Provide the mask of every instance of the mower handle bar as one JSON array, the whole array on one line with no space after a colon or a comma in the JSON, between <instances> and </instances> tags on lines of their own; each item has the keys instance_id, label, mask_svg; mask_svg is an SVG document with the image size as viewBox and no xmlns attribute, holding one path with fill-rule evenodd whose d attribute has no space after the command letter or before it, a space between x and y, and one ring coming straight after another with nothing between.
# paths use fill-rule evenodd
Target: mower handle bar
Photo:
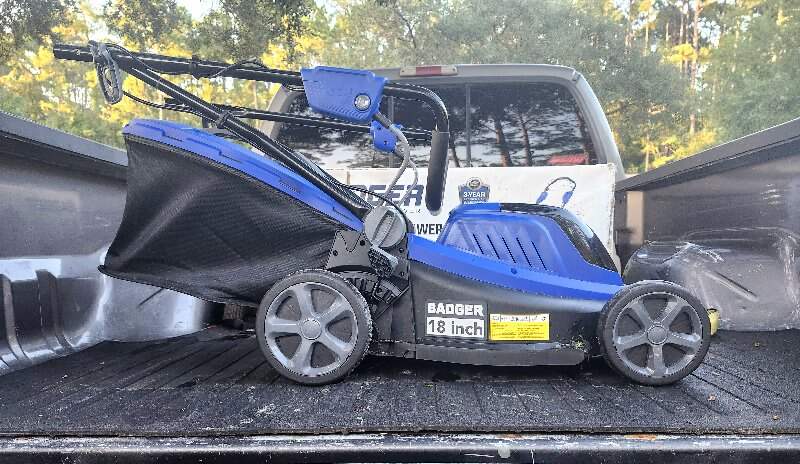
<instances>
[{"instance_id":1,"label":"mower handle bar","mask_svg":"<svg viewBox=\"0 0 800 464\"><path fill-rule=\"evenodd\" d=\"M303 81L299 72L265 68L243 67L232 67L228 63L204 60L194 57L187 59L146 53L118 52L116 47L108 47L115 61L121 69L155 87L189 107L196 108L201 101L206 109L200 109L201 113L212 111L207 119L217 120L224 111L196 97L188 99L184 96L189 92L183 91L183 95L175 95L176 90L183 90L173 85L164 85L165 80L155 73L176 74L187 74L197 78L209 78L223 71L219 76L231 77L238 79L276 83L291 87L303 87ZM446 107L438 95L429 89L419 86L389 82L384 87L383 94L397 98L422 102L432 110L435 120L435 127L431 132L431 146L425 196L427 209L436 215L441 210L446 178L449 137L449 120ZM92 52L88 46L65 44L54 44L53 49L55 58L75 61L90 62L95 61ZM308 175L307 169L297 169L296 163L285 163L316 184L315 179ZM258 134L263 138L269 139L270 152L275 152L280 145L262 134ZM279 150L281 161L288 155L288 150ZM142 69L138 62L144 63L147 69ZM352 205L344 205L354 212ZM248 127L251 136L254 129ZM158 83L152 80L157 76ZM251 137L245 137L249 142Z\"/></svg>"},{"instance_id":2,"label":"mower handle bar","mask_svg":"<svg viewBox=\"0 0 800 464\"><path fill-rule=\"evenodd\" d=\"M369 134L371 126L345 122L331 118L291 114L269 111L246 107L221 104L212 102L217 108L233 112L235 116L241 118L276 122L286 124L338 130L349 132ZM424 142L430 142L432 138L431 132L426 130L411 128L403 128L403 132L409 139ZM165 101L165 109L174 111L191 113L191 108L179 103L174 99L168 97Z\"/></svg>"}]
</instances>

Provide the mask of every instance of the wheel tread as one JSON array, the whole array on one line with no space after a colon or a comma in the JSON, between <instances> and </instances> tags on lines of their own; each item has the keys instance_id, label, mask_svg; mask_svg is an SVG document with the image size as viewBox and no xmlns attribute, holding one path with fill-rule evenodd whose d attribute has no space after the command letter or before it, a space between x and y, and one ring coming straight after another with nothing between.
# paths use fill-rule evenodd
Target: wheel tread
<instances>
[{"instance_id":1,"label":"wheel tread","mask_svg":"<svg viewBox=\"0 0 800 464\"><path fill-rule=\"evenodd\" d=\"M681 286L670 282L653 280L646 280L625 286L612 297L605 305L599 316L597 330L600 352L607 363L614 371L627 378L641 384L654 386L671 384L676 382L693 372L703 360L710 344L710 321L706 310L698 299ZM610 319L613 315L615 319L631 300L645 294L654 294L656 293L665 293L682 297L695 310L701 322L703 333L703 341L694 358L689 364L677 372L667 376L657 378L644 376L622 366L622 360L617 361L618 356L614 350L612 339L613 335L613 328L609 329Z\"/></svg>"},{"instance_id":2,"label":"wheel tread","mask_svg":"<svg viewBox=\"0 0 800 464\"><path fill-rule=\"evenodd\" d=\"M321 385L342 380L354 371L366 356L372 340L373 332L373 323L368 303L364 297L352 283L337 274L330 271L319 269L305 269L291 274L278 282L266 293L259 306L256 321L256 329L259 345L267 360L279 373L296 382L311 385ZM353 309L361 312L365 326L363 332L366 338L363 344L363 348L351 353L341 366L330 372L317 377L308 377L288 370L271 357L269 348L264 340L264 326L267 309L272 302L274 290L286 286L287 282L292 282L300 276L310 279L316 276L322 276L323 280L330 279L345 287L352 294L344 296L349 296L356 300ZM356 339L356 346L361 343ZM355 319L358 323L358 314ZM352 358L355 354L356 358Z\"/></svg>"}]
</instances>

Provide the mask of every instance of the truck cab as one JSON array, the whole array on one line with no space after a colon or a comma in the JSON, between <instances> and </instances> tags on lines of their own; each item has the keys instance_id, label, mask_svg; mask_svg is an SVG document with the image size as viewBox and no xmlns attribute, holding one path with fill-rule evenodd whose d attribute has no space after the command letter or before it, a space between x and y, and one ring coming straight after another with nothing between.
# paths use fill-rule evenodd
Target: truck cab
<instances>
[{"instance_id":1,"label":"truck cab","mask_svg":"<svg viewBox=\"0 0 800 464\"><path fill-rule=\"evenodd\" d=\"M449 112L451 129L450 167L570 166L575 165L614 164L616 180L624 179L624 169L609 125L599 101L586 79L576 70L563 66L535 64L481 64L477 65L425 66L379 69L373 71L393 81L424 86L436 92L444 101ZM395 167L398 161L371 149L369 134L340 132L334 130L266 122L261 127L264 132L288 146L303 153L325 169L341 169ZM381 112L405 127L428 127L430 115L425 112L411 111L415 104L386 96L381 105ZM303 113L310 111L303 94L281 86L270 104L269 111ZM420 142L412 153L418 166L426 167L425 142Z\"/></svg>"}]
</instances>

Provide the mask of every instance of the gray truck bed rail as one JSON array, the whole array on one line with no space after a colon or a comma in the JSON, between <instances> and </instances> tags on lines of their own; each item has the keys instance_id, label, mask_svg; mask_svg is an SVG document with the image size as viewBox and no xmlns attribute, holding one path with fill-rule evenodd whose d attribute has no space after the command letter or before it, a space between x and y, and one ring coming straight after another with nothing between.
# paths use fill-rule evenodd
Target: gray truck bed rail
<instances>
[{"instance_id":1,"label":"gray truck bed rail","mask_svg":"<svg viewBox=\"0 0 800 464\"><path fill-rule=\"evenodd\" d=\"M125 203L125 181L127 157L124 151L78 137L0 112L0 277L0 375L60 356L68 355L104 340L141 340L181 335L199 330L212 309L210 304L174 292L104 277L97 270L107 247L116 233ZM164 311L163 306L171 306L171 311Z\"/></svg>"}]
</instances>

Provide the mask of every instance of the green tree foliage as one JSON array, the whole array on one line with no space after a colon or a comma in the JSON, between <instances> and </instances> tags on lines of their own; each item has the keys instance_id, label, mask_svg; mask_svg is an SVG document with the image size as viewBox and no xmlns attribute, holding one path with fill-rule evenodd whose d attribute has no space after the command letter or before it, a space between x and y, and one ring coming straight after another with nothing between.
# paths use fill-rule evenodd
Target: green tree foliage
<instances>
[{"instance_id":1,"label":"green tree foliage","mask_svg":"<svg viewBox=\"0 0 800 464\"><path fill-rule=\"evenodd\" d=\"M72 0L0 0L0 42L0 65L10 58L14 53L33 42L38 43L42 39L51 35L54 28L63 24L66 16L73 4Z\"/></svg>"},{"instance_id":2,"label":"green tree foliage","mask_svg":"<svg viewBox=\"0 0 800 464\"><path fill-rule=\"evenodd\" d=\"M313 10L311 0L221 0L220 8L212 11L199 23L190 42L196 47L201 47L211 54L222 59L242 59L261 56L277 40L288 50L288 57L290 61L294 59L298 40L304 31L305 20Z\"/></svg>"},{"instance_id":3,"label":"green tree foliage","mask_svg":"<svg viewBox=\"0 0 800 464\"><path fill-rule=\"evenodd\" d=\"M27 40L18 51L9 55L0 69L0 108L47 125L112 145L121 146L120 128L132 118L139 117L176 119L197 124L195 117L156 109L139 104L128 98L113 106L106 105L97 87L94 69L86 64L55 60L52 54L52 36L68 43L86 44L89 39L122 42L133 50L161 52L179 56L188 56L195 53L224 60L235 55L228 50L214 57L213 41L198 40L197 27L185 7L172 0L111 0L106 3L99 17L86 2L71 8L62 8L55 4L49 6L51 12L61 14L58 21L63 25L44 27L36 40ZM306 26L294 24L289 18L293 13L287 12L269 34L259 33L240 35L236 41L249 56L254 56L269 65L283 67L288 65L289 47L299 51L319 47L319 42L305 37L295 37ZM209 100L218 103L264 107L274 92L268 85L218 79L214 82L193 79L188 76L175 76L170 79ZM128 92L156 103L163 103L163 96L135 79L125 79L124 86ZM226 5L234 23L249 15L250 2L240 2L241 10L235 10L235 1ZM292 0L283 4L284 9L300 3ZM97 35L107 28L108 38ZM285 37L290 35L294 37L290 42Z\"/></svg>"},{"instance_id":4,"label":"green tree foliage","mask_svg":"<svg viewBox=\"0 0 800 464\"><path fill-rule=\"evenodd\" d=\"M378 6L368 1L347 1L342 3L343 11L330 34L328 61L347 66L371 67L441 63L543 63L571 66L583 73L595 89L605 107L627 165L638 166L641 162L641 139L680 131L683 121L686 87L674 66L663 63L659 55L641 53L641 48L626 46L628 30L610 16L597 15L595 2L582 8L563 1L487 0L462 0L454 3L437 0L387 1ZM392 28L385 27L393 22L397 25Z\"/></svg>"},{"instance_id":5,"label":"green tree foliage","mask_svg":"<svg viewBox=\"0 0 800 464\"><path fill-rule=\"evenodd\" d=\"M407 64L423 64L438 61L445 51L437 25L445 18L453 14L453 2L445 0L379 0L375 1L353 0L339 0L338 5L340 12L336 15L334 25L322 36L325 43L324 59L327 63L360 68L395 66Z\"/></svg>"},{"instance_id":6,"label":"green tree foliage","mask_svg":"<svg viewBox=\"0 0 800 464\"><path fill-rule=\"evenodd\" d=\"M708 88L706 103L712 123L719 128L723 139L733 139L787 121L800 115L800 4L795 0L747 2L737 13L728 33L721 39L719 47L711 52L708 70L704 79Z\"/></svg>"},{"instance_id":7,"label":"green tree foliage","mask_svg":"<svg viewBox=\"0 0 800 464\"><path fill-rule=\"evenodd\" d=\"M191 18L189 12L183 7L179 6L175 0L108 0L103 9L103 15L109 30L124 39L128 43L141 50L146 50L154 45L172 39L191 27Z\"/></svg>"},{"instance_id":8,"label":"green tree foliage","mask_svg":"<svg viewBox=\"0 0 800 464\"><path fill-rule=\"evenodd\" d=\"M120 145L119 128L131 117L191 118L145 107L128 99L113 107L105 105L95 86L94 70L85 64L54 61L50 48L53 39L81 43L91 39L121 42L133 49L226 60L256 57L271 66L296 68L309 63L369 68L440 63L547 63L574 67L587 78L604 106L628 170L636 173L693 154L709 146L800 116L800 6L796 0L297 0L217 0L203 18L191 18L189 0L106 0L100 15L83 0L0 0L0 108L98 141ZM198 81L184 75L169 78L214 102L265 107L274 89L260 83ZM536 133L537 118L512 104L507 115L489 115L488 122L515 118L521 127ZM125 80L126 90L159 103L162 96L132 79ZM452 111L455 123L466 114L463 108Z\"/></svg>"},{"instance_id":9,"label":"green tree foliage","mask_svg":"<svg viewBox=\"0 0 800 464\"><path fill-rule=\"evenodd\" d=\"M120 125L108 123L110 107L104 104L102 97L96 89L96 77L93 68L81 63L65 62L54 59L49 43L45 43L23 53L14 54L6 63L9 71L0 77L0 104L4 110L8 110L49 126L66 130L81 136L117 145L121 143L118 135ZM89 26L85 18L90 17L90 10L69 11L64 19L65 25L51 31L64 41L81 43L88 40Z\"/></svg>"}]
</instances>

